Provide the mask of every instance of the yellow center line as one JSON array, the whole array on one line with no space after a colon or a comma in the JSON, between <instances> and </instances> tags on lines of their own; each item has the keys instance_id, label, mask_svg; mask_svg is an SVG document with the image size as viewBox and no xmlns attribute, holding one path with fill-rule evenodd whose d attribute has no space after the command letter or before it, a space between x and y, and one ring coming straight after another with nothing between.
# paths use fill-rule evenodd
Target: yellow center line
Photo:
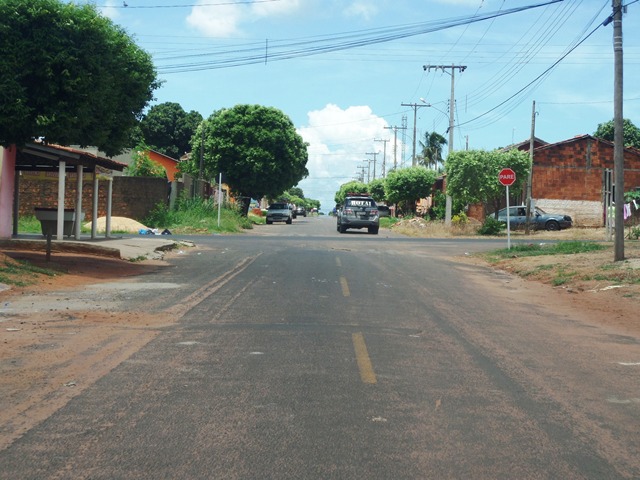
<instances>
[{"instance_id":1,"label":"yellow center line","mask_svg":"<svg viewBox=\"0 0 640 480\"><path fill-rule=\"evenodd\" d=\"M352 338L361 379L363 383L372 384L378 383L376 377L367 349L362 333L352 333Z\"/></svg>"},{"instance_id":2,"label":"yellow center line","mask_svg":"<svg viewBox=\"0 0 640 480\"><path fill-rule=\"evenodd\" d=\"M350 295L349 287L348 286L347 279L343 276L340 277L340 282L342 290L343 296L345 297L349 297Z\"/></svg>"}]
</instances>

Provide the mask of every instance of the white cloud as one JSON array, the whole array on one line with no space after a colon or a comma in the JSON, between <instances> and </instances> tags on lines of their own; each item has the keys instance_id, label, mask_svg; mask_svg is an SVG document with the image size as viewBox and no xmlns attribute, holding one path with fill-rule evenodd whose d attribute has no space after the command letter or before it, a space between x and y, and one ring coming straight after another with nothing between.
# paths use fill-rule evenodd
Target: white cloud
<instances>
[{"instance_id":1,"label":"white cloud","mask_svg":"<svg viewBox=\"0 0 640 480\"><path fill-rule=\"evenodd\" d=\"M349 16L358 16L363 18L368 21L378 13L378 7L372 2L358 0L349 5L345 10L345 14Z\"/></svg>"},{"instance_id":2,"label":"white cloud","mask_svg":"<svg viewBox=\"0 0 640 480\"><path fill-rule=\"evenodd\" d=\"M116 0L107 0L104 6L100 7L99 10L102 15L112 20L114 20L120 16L120 13L117 8L113 8L117 5L123 5Z\"/></svg>"},{"instance_id":3,"label":"white cloud","mask_svg":"<svg viewBox=\"0 0 640 480\"><path fill-rule=\"evenodd\" d=\"M214 7L194 6L191 13L186 19L188 24L192 26L203 34L212 37L230 37L240 34L239 23L244 17L244 8L239 5L222 5ZM201 4L205 0L200 0Z\"/></svg>"},{"instance_id":4,"label":"white cloud","mask_svg":"<svg viewBox=\"0 0 640 480\"><path fill-rule=\"evenodd\" d=\"M251 13L259 17L265 17L275 15L285 15L294 12L300 8L301 4L300 0L280 0L276 2L257 3L251 4Z\"/></svg>"},{"instance_id":5,"label":"white cloud","mask_svg":"<svg viewBox=\"0 0 640 480\"><path fill-rule=\"evenodd\" d=\"M368 106L353 106L343 109L333 104L328 104L323 109L308 112L309 125L298 129L299 133L308 144L309 159L307 166L309 177L299 183L306 197L320 200L322 210L329 211L334 205L334 195L341 185L356 178L358 167L374 157L366 153L381 152L377 156L376 177L381 175L383 143L374 140L394 138L391 131L385 129L387 123L383 118L376 116ZM393 165L393 140L387 144L387 153L386 157L387 169ZM373 163L369 175L373 178Z\"/></svg>"},{"instance_id":6,"label":"white cloud","mask_svg":"<svg viewBox=\"0 0 640 480\"><path fill-rule=\"evenodd\" d=\"M198 5L193 7L191 13L187 18L187 23L203 34L210 37L229 37L241 35L242 31L241 25L247 23L274 16L282 16L296 11L300 6L300 0L281 0L276 2L245 4L236 4L209 6L202 5L210 0L198 0Z\"/></svg>"}]
</instances>

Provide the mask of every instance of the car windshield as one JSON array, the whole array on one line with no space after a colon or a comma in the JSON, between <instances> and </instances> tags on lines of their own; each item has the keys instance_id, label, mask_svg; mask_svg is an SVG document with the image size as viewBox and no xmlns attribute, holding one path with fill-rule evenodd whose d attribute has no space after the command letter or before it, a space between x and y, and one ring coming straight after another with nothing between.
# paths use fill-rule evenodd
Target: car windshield
<instances>
[{"instance_id":1,"label":"car windshield","mask_svg":"<svg viewBox=\"0 0 640 480\"><path fill-rule=\"evenodd\" d=\"M269 206L269 210L279 210L286 209L288 208L286 204L273 204Z\"/></svg>"}]
</instances>

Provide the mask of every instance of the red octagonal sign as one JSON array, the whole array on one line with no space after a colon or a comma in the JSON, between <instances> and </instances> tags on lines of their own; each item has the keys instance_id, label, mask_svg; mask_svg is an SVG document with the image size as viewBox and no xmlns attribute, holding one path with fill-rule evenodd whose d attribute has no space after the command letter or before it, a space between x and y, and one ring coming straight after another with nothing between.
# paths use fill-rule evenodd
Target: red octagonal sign
<instances>
[{"instance_id":1,"label":"red octagonal sign","mask_svg":"<svg viewBox=\"0 0 640 480\"><path fill-rule=\"evenodd\" d=\"M512 169L508 168L504 168L500 171L499 176L499 180L501 184L505 186L509 186L513 184L514 183L516 179L516 175L514 171Z\"/></svg>"}]
</instances>

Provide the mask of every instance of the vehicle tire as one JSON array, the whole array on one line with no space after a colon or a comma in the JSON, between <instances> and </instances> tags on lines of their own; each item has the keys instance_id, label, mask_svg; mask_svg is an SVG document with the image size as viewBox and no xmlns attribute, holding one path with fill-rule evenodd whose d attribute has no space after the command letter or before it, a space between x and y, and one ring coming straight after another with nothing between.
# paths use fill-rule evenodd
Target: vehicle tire
<instances>
[{"instance_id":1,"label":"vehicle tire","mask_svg":"<svg viewBox=\"0 0 640 480\"><path fill-rule=\"evenodd\" d=\"M266 224L269 225L271 225L273 222L269 220L266 220Z\"/></svg>"},{"instance_id":2,"label":"vehicle tire","mask_svg":"<svg viewBox=\"0 0 640 480\"><path fill-rule=\"evenodd\" d=\"M286 222L286 224L292 224L292 219L293 218L289 217Z\"/></svg>"},{"instance_id":3,"label":"vehicle tire","mask_svg":"<svg viewBox=\"0 0 640 480\"><path fill-rule=\"evenodd\" d=\"M560 230L560 226L558 222L554 220L551 220L546 223L545 227L547 231L558 231Z\"/></svg>"},{"instance_id":4,"label":"vehicle tire","mask_svg":"<svg viewBox=\"0 0 640 480\"><path fill-rule=\"evenodd\" d=\"M346 232L347 228L342 226L343 225L339 225L338 228L339 233L341 233L341 234Z\"/></svg>"},{"instance_id":5,"label":"vehicle tire","mask_svg":"<svg viewBox=\"0 0 640 480\"><path fill-rule=\"evenodd\" d=\"M379 227L369 227L368 229L368 233L371 234L378 234L379 230Z\"/></svg>"}]
</instances>

